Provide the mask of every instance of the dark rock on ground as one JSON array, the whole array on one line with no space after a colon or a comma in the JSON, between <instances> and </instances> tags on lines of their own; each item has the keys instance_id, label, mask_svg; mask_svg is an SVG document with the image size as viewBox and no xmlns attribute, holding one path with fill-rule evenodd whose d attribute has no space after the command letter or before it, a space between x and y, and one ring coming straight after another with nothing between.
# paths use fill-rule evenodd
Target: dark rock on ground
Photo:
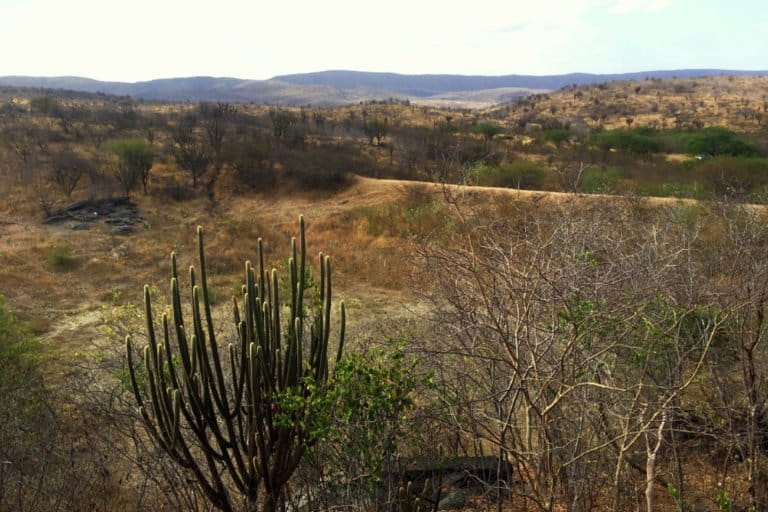
<instances>
[{"instance_id":1,"label":"dark rock on ground","mask_svg":"<svg viewBox=\"0 0 768 512\"><path fill-rule=\"evenodd\" d=\"M454 478L460 476L468 481L472 480L489 484L494 484L499 481L508 481L513 473L511 464L496 457L448 457L441 461L418 464L414 464L407 468L403 476L405 480L415 482L422 482L428 479L435 481L438 477L447 481L449 476Z\"/></svg>"},{"instance_id":2,"label":"dark rock on ground","mask_svg":"<svg viewBox=\"0 0 768 512\"><path fill-rule=\"evenodd\" d=\"M120 225L115 227L110 230L110 234L117 235L122 235L129 234L133 232L133 227L129 225Z\"/></svg>"},{"instance_id":3,"label":"dark rock on ground","mask_svg":"<svg viewBox=\"0 0 768 512\"><path fill-rule=\"evenodd\" d=\"M441 499L438 505L438 510L449 510L462 509L466 504L468 498L471 494L469 490L460 488L447 491Z\"/></svg>"},{"instance_id":4,"label":"dark rock on ground","mask_svg":"<svg viewBox=\"0 0 768 512\"><path fill-rule=\"evenodd\" d=\"M89 223L100 221L116 226L109 231L113 234L130 234L133 230L132 225L140 223L148 228L148 223L139 215L137 206L129 200L124 198L109 198L100 200L92 199L76 202L43 220L43 224L57 224L68 221L76 221L71 229L84 230L89 229Z\"/></svg>"},{"instance_id":5,"label":"dark rock on ground","mask_svg":"<svg viewBox=\"0 0 768 512\"><path fill-rule=\"evenodd\" d=\"M495 457L448 457L438 461L429 461L413 464L406 468L402 475L403 482L412 482L417 492L427 492L431 496L425 496L431 499L437 499L437 492L433 486L440 486L440 500L438 506L440 510L462 509L466 504L467 500L470 496L482 495L498 486L505 487L510 484L512 475L512 464ZM424 489L428 480L431 491Z\"/></svg>"},{"instance_id":6,"label":"dark rock on ground","mask_svg":"<svg viewBox=\"0 0 768 512\"><path fill-rule=\"evenodd\" d=\"M43 224L54 224L66 221L71 219L72 218L68 215L64 214L55 214L51 216L50 216L43 220Z\"/></svg>"}]
</instances>

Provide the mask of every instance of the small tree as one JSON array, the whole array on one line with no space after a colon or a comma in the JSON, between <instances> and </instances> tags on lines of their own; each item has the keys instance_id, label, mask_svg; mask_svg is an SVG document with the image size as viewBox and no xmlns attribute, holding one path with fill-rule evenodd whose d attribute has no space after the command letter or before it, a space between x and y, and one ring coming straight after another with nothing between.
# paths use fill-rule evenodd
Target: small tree
<instances>
[{"instance_id":1,"label":"small tree","mask_svg":"<svg viewBox=\"0 0 768 512\"><path fill-rule=\"evenodd\" d=\"M269 116L272 126L272 132L274 137L279 140L286 140L289 132L289 128L295 123L295 119L293 115L289 110L281 109L270 109Z\"/></svg>"},{"instance_id":2,"label":"small tree","mask_svg":"<svg viewBox=\"0 0 768 512\"><path fill-rule=\"evenodd\" d=\"M173 135L173 153L178 166L192 176L193 186L195 189L198 183L198 179L207 171L212 159L204 144L200 141L196 135L195 130L197 123L197 117L191 116L181 120Z\"/></svg>"},{"instance_id":3,"label":"small tree","mask_svg":"<svg viewBox=\"0 0 768 512\"><path fill-rule=\"evenodd\" d=\"M131 190L135 187L136 183L140 180L143 186L144 195L148 194L148 181L153 162L157 154L157 150L153 145L146 141L141 139L127 139L115 141L110 146L110 150L118 157L118 167L115 173L118 180L124 189L125 197L128 197Z\"/></svg>"},{"instance_id":4,"label":"small tree","mask_svg":"<svg viewBox=\"0 0 768 512\"><path fill-rule=\"evenodd\" d=\"M569 129L555 128L553 129L545 130L543 135L546 141L551 142L555 144L558 149L560 146L569 141L573 134Z\"/></svg>"},{"instance_id":5,"label":"small tree","mask_svg":"<svg viewBox=\"0 0 768 512\"><path fill-rule=\"evenodd\" d=\"M214 105L203 103L198 107L203 120L203 126L207 141L213 155L213 160L214 168L217 175L223 164L222 155L224 145L224 140L227 132L226 125L229 120L234 116L237 111L236 107L228 103L220 102Z\"/></svg>"},{"instance_id":6,"label":"small tree","mask_svg":"<svg viewBox=\"0 0 768 512\"><path fill-rule=\"evenodd\" d=\"M373 144L374 138L376 141L376 145L380 146L384 137L388 134L388 123L385 117L384 122L377 118L364 121L363 127L363 131L369 140L369 144Z\"/></svg>"},{"instance_id":7,"label":"small tree","mask_svg":"<svg viewBox=\"0 0 768 512\"><path fill-rule=\"evenodd\" d=\"M489 143L495 136L500 134L504 132L504 129L496 123L488 122L477 123L473 128L474 132L481 135Z\"/></svg>"},{"instance_id":8,"label":"small tree","mask_svg":"<svg viewBox=\"0 0 768 512\"><path fill-rule=\"evenodd\" d=\"M39 96L31 98L29 104L31 110L38 113L43 114L49 114L55 111L59 106L57 101L53 97L45 95L47 96Z\"/></svg>"},{"instance_id":9,"label":"small tree","mask_svg":"<svg viewBox=\"0 0 768 512\"><path fill-rule=\"evenodd\" d=\"M67 198L71 198L73 192L84 174L92 172L92 164L87 160L69 151L65 151L57 155L54 155L51 167L50 179Z\"/></svg>"},{"instance_id":10,"label":"small tree","mask_svg":"<svg viewBox=\"0 0 768 512\"><path fill-rule=\"evenodd\" d=\"M3 134L3 139L9 147L19 158L25 167L34 151L35 141L33 131L30 127L26 127L22 130L14 129L7 129Z\"/></svg>"}]
</instances>

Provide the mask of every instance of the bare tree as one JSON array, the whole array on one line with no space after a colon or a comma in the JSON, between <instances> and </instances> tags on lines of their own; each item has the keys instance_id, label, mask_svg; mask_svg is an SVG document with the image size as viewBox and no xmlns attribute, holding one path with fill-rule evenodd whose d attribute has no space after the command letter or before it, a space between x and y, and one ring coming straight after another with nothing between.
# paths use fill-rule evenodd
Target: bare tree
<instances>
[{"instance_id":1,"label":"bare tree","mask_svg":"<svg viewBox=\"0 0 768 512\"><path fill-rule=\"evenodd\" d=\"M94 169L90 161L70 151L64 151L60 153L52 156L51 168L49 178L67 198L71 198L73 192L84 175L93 173Z\"/></svg>"},{"instance_id":2,"label":"bare tree","mask_svg":"<svg viewBox=\"0 0 768 512\"><path fill-rule=\"evenodd\" d=\"M213 163L217 173L223 164L222 158L223 146L227 131L227 123L237 111L236 107L228 103L220 102L214 105L204 103L200 105L199 110L203 121L203 125L208 144L213 154Z\"/></svg>"},{"instance_id":3,"label":"bare tree","mask_svg":"<svg viewBox=\"0 0 768 512\"><path fill-rule=\"evenodd\" d=\"M196 134L197 120L196 116L188 116L180 120L173 134L173 153L179 167L191 175L194 189L197 187L199 178L203 176L207 171L212 159L206 147Z\"/></svg>"},{"instance_id":4,"label":"bare tree","mask_svg":"<svg viewBox=\"0 0 768 512\"><path fill-rule=\"evenodd\" d=\"M228 103L220 102L214 105L206 103L201 103L199 107L199 111L201 115L203 126L209 148L212 155L212 171L208 185L209 193L209 197L213 200L215 185L222 168L224 162L223 160L224 142L227 132L227 124L237 111L236 107Z\"/></svg>"},{"instance_id":5,"label":"bare tree","mask_svg":"<svg viewBox=\"0 0 768 512\"><path fill-rule=\"evenodd\" d=\"M711 371L719 389L720 413L725 416L730 427L727 434L732 440L731 446L746 463L748 476L748 505L756 510L768 510L768 458L764 448L768 435L765 419L768 415L768 349L766 345L766 309L768 305L768 263L764 256L768 246L768 227L764 212L743 206L725 203L717 211L724 239L712 249L710 263L710 275L718 277L722 287L720 294L723 308L734 310L733 319L727 326L727 335L733 342L734 352L717 354L721 358L736 357L739 373L732 373L732 366L722 364L721 360L713 359Z\"/></svg>"},{"instance_id":6,"label":"bare tree","mask_svg":"<svg viewBox=\"0 0 768 512\"><path fill-rule=\"evenodd\" d=\"M27 126L23 128L13 127L6 128L3 138L10 149L17 155L21 162L19 169L19 178L22 180L26 179L28 167L34 151L35 141L31 128Z\"/></svg>"},{"instance_id":7,"label":"bare tree","mask_svg":"<svg viewBox=\"0 0 768 512\"><path fill-rule=\"evenodd\" d=\"M690 263L688 257L698 232L668 215L658 215L638 228L635 219L606 209L547 205L546 209L520 204L496 216L464 210L457 217L466 241L459 249L430 244L421 246L423 290L429 290L438 341L423 347L442 375L446 415L465 438L496 447L513 465L522 485L510 490L521 499L545 512L563 507L570 511L590 510L601 491L594 482L611 481L615 490L614 510L621 509L629 492L624 482L637 482L637 492L648 496L648 485L666 488L669 482L658 475L657 458L671 408L700 373L719 326L726 320L703 304L691 301L681 267ZM702 307L708 314L695 331L683 328Z\"/></svg>"}]
</instances>

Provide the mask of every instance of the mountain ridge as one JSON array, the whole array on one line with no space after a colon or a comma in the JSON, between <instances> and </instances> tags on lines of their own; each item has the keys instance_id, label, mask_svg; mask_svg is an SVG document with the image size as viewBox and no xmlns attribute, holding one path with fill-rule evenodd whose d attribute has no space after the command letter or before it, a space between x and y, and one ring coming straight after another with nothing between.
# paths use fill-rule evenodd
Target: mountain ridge
<instances>
[{"instance_id":1,"label":"mountain ridge","mask_svg":"<svg viewBox=\"0 0 768 512\"><path fill-rule=\"evenodd\" d=\"M730 74L745 76L759 76L768 74L767 70L732 70L699 68L701 69L658 70L623 73L597 74L581 72L551 75L523 75L519 74L499 75L422 74L413 75L384 72L367 72L344 70L335 70L274 76L273 80L299 84L324 84L342 88L365 85L374 80L380 84L391 84L396 81L402 87L417 89L411 92L418 96L419 85L428 90L424 96L450 92L491 89L510 87L537 89L557 89L571 85L582 85L619 80L641 80L647 78L661 78L707 76ZM431 83L431 89L424 84Z\"/></svg>"},{"instance_id":2,"label":"mountain ridge","mask_svg":"<svg viewBox=\"0 0 768 512\"><path fill-rule=\"evenodd\" d=\"M620 80L643 80L649 78L687 78L723 75L754 76L768 75L768 71L701 69L662 70L607 74L573 73L554 75L509 75L407 74L342 70L328 70L318 72L280 75L264 80L256 80L227 77L200 76L156 79L136 82L103 81L77 76L43 77L12 75L0 77L0 86L55 89L133 97L153 101L224 101L238 103L266 103L296 105L312 104L320 106L339 105L386 98L406 99L418 103L440 104L443 100L447 106L460 106L462 102L477 103L476 98L481 96L485 105L508 101L512 89L516 96L546 92L572 85L585 85Z\"/></svg>"}]
</instances>

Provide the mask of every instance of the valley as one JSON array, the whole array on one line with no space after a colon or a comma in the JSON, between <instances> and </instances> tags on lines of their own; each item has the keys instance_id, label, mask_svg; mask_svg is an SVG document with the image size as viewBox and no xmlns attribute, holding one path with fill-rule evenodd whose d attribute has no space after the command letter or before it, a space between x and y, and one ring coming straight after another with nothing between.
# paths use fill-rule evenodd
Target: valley
<instances>
[{"instance_id":1,"label":"valley","mask_svg":"<svg viewBox=\"0 0 768 512\"><path fill-rule=\"evenodd\" d=\"M762 510L768 498L765 309L768 301L768 82L764 76L665 77L567 85L557 90L510 89L442 91L417 101L356 99L337 106L143 100L101 93L0 86L0 510ZM480 485L451 474L433 488L421 481L408 495L401 475L415 468L481 462L467 473ZM263 448L249 448L260 420L273 422L258 434L300 452L295 467ZM263 462L274 479L292 471L274 494L241 492ZM151 296L159 346L146 330L143 286ZM119 215L71 207L109 200L122 206ZM203 226L206 280L202 281L196 227ZM179 307L173 306L171 251L178 267ZM244 274L244 263L264 261L265 273ZM150 428L136 411L142 392ZM163 336L162 313L171 316L167 340ZM492 477L471 472L495 463ZM184 354L186 328L195 360ZM346 318L342 359L339 325Z\"/></svg>"}]
</instances>

